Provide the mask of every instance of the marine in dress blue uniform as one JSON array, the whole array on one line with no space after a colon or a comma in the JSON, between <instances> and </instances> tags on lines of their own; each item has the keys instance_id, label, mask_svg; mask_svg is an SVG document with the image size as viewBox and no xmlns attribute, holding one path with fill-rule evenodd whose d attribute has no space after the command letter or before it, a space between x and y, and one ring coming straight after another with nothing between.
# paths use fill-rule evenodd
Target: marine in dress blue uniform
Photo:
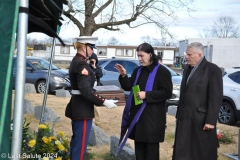
<instances>
[{"instance_id":1,"label":"marine in dress blue uniform","mask_svg":"<svg viewBox=\"0 0 240 160\"><path fill-rule=\"evenodd\" d=\"M72 96L66 108L65 112L65 116L72 120L72 131L73 133L70 145L70 160L84 160L85 155L89 137L92 124L92 120L94 117L94 105L100 106L104 105L109 108L113 108L116 107L116 100L109 100L105 99L99 95L93 89L94 84L95 80L95 75L87 62L88 58L90 57L93 52L93 48L95 48L95 42L97 38L92 37L88 37L84 36L86 37L81 37L76 40L78 41L74 43L74 48L77 49L77 54L73 58L69 68L69 74L72 90Z\"/></svg>"}]
</instances>

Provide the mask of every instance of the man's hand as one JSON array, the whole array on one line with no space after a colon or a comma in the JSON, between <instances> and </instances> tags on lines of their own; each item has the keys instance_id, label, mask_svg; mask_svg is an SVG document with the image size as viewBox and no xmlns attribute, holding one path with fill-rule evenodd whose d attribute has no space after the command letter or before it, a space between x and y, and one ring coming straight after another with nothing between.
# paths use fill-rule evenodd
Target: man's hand
<instances>
[{"instance_id":1,"label":"man's hand","mask_svg":"<svg viewBox=\"0 0 240 160\"><path fill-rule=\"evenodd\" d=\"M113 108L118 107L116 106L118 105L114 104L118 102L118 100L108 100L106 98L103 104L104 105L108 108L110 109Z\"/></svg>"},{"instance_id":2,"label":"man's hand","mask_svg":"<svg viewBox=\"0 0 240 160\"><path fill-rule=\"evenodd\" d=\"M203 128L203 130L209 130L214 129L214 125L208 124L206 123Z\"/></svg>"}]
</instances>

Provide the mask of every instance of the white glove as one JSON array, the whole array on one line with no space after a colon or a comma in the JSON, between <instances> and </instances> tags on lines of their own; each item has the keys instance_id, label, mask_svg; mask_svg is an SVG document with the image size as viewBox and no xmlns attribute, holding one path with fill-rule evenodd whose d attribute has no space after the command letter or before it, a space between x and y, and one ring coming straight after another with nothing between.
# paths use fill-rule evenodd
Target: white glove
<instances>
[{"instance_id":1,"label":"white glove","mask_svg":"<svg viewBox=\"0 0 240 160\"><path fill-rule=\"evenodd\" d=\"M108 108L110 109L113 108L118 107L116 106L118 105L114 104L118 102L118 100L108 100L106 98L103 104L104 105Z\"/></svg>"}]
</instances>

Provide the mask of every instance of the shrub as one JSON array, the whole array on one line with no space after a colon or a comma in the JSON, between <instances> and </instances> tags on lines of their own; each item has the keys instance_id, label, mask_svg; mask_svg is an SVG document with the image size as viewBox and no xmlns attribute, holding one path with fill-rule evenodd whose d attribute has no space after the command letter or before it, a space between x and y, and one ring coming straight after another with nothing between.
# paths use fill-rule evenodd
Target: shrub
<instances>
[{"instance_id":1,"label":"shrub","mask_svg":"<svg viewBox=\"0 0 240 160\"><path fill-rule=\"evenodd\" d=\"M60 131L59 131L57 135L54 135L54 123L51 129L48 124L40 124L38 127L38 131L36 132L31 133L29 126L30 123L26 123L26 119L24 119L23 127L22 146L22 154L29 155L34 155L41 156L43 160L51 159L60 160L66 160L70 159L69 152L70 143L69 142L69 138L65 136L64 132ZM36 157L31 157L27 159L36 159Z\"/></svg>"},{"instance_id":2,"label":"shrub","mask_svg":"<svg viewBox=\"0 0 240 160\"><path fill-rule=\"evenodd\" d=\"M233 136L228 133L229 132L224 132L220 133L219 129L217 132L217 137L220 144L230 144L234 142Z\"/></svg>"}]
</instances>

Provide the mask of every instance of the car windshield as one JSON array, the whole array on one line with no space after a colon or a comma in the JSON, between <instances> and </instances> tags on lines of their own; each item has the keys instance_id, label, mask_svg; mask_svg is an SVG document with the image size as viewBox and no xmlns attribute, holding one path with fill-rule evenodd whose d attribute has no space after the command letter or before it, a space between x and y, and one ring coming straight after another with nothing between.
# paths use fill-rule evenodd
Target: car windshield
<instances>
[{"instance_id":1,"label":"car windshield","mask_svg":"<svg viewBox=\"0 0 240 160\"><path fill-rule=\"evenodd\" d=\"M41 70L48 70L49 68L49 62L45 60L41 59L29 59L28 61L34 66L38 69ZM58 67L57 67L53 65L52 66L52 70L58 70Z\"/></svg>"},{"instance_id":2,"label":"car windshield","mask_svg":"<svg viewBox=\"0 0 240 160\"><path fill-rule=\"evenodd\" d=\"M104 63L108 61L107 60L99 60L98 62L98 66L100 66Z\"/></svg>"},{"instance_id":3,"label":"car windshield","mask_svg":"<svg viewBox=\"0 0 240 160\"><path fill-rule=\"evenodd\" d=\"M171 74L171 76L177 76L179 75L167 66L166 65L162 65L167 68Z\"/></svg>"}]
</instances>

